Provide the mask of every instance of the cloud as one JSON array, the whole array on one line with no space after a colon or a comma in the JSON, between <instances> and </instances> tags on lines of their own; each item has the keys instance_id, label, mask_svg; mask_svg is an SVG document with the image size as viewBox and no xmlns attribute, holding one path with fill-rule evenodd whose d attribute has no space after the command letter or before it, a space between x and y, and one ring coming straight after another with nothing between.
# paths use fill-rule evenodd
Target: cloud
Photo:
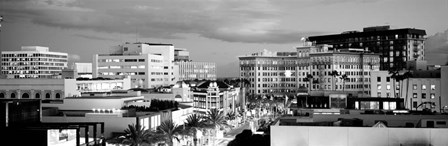
<instances>
[{"instance_id":1,"label":"cloud","mask_svg":"<svg viewBox=\"0 0 448 146\"><path fill-rule=\"evenodd\" d=\"M80 56L76 54L69 54L68 59L69 61L74 62L79 61L80 60Z\"/></svg>"},{"instance_id":2,"label":"cloud","mask_svg":"<svg viewBox=\"0 0 448 146\"><path fill-rule=\"evenodd\" d=\"M440 32L435 34L435 35L428 37L425 43L426 57L426 58L430 64L443 64L447 63L448 59L448 29L444 32Z\"/></svg>"},{"instance_id":3,"label":"cloud","mask_svg":"<svg viewBox=\"0 0 448 146\"><path fill-rule=\"evenodd\" d=\"M115 1L102 1L105 6L95 5L93 3L99 0L84 1L68 0L21 0L17 1L6 1L6 9L0 11L9 16L29 19L32 22L37 24L67 29L93 30L98 32L130 34L137 34L142 37L166 39L181 39L183 34L196 34L203 37L230 42L267 43L287 43L296 42L302 36L319 32L293 30L280 27L284 23L280 18L282 14L281 9L274 1L264 0L248 1L250 0L206 1L195 0L175 1L145 0L136 0L131 2ZM85 35L80 37L94 37Z\"/></svg>"},{"instance_id":4,"label":"cloud","mask_svg":"<svg viewBox=\"0 0 448 146\"><path fill-rule=\"evenodd\" d=\"M89 35L81 34L75 34L72 36L75 36L87 39L96 40L112 41L117 41L117 39L110 38L98 36Z\"/></svg>"}]
</instances>

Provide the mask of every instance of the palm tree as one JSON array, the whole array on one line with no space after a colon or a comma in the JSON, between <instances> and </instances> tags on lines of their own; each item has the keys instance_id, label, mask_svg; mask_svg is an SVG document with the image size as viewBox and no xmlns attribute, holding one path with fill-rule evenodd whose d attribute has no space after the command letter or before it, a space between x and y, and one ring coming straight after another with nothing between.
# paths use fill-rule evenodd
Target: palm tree
<instances>
[{"instance_id":1,"label":"palm tree","mask_svg":"<svg viewBox=\"0 0 448 146\"><path fill-rule=\"evenodd\" d=\"M197 131L205 127L206 126L204 122L203 117L200 116L196 114L194 114L187 117L186 122L184 125L187 129L193 136L194 145L196 146L197 144Z\"/></svg>"},{"instance_id":2,"label":"palm tree","mask_svg":"<svg viewBox=\"0 0 448 146\"><path fill-rule=\"evenodd\" d=\"M226 126L227 126L223 112L216 109L212 109L208 111L207 110L207 114L205 118L208 125L214 128L214 132L216 136L216 134L219 128ZM215 142L214 139L213 142Z\"/></svg>"},{"instance_id":3,"label":"palm tree","mask_svg":"<svg viewBox=\"0 0 448 146\"><path fill-rule=\"evenodd\" d=\"M311 90L311 86L313 86L311 84L313 77L311 74L307 74L307 75L303 80L303 81L308 82L309 82L309 88L308 86L309 92L308 94L310 94Z\"/></svg>"},{"instance_id":4,"label":"palm tree","mask_svg":"<svg viewBox=\"0 0 448 146\"><path fill-rule=\"evenodd\" d=\"M405 72L401 77L402 79L407 81L406 85L406 89L405 94L406 92L405 97L405 108L406 106L408 97L409 85L409 78L411 78L413 76L411 72L409 71ZM412 111L412 106L411 109Z\"/></svg>"},{"instance_id":5,"label":"palm tree","mask_svg":"<svg viewBox=\"0 0 448 146\"><path fill-rule=\"evenodd\" d=\"M333 84L335 85L332 85L335 91L335 87L336 85L334 79L336 76L339 76L339 73L335 70L333 70L330 74L333 78Z\"/></svg>"},{"instance_id":6,"label":"palm tree","mask_svg":"<svg viewBox=\"0 0 448 146\"><path fill-rule=\"evenodd\" d=\"M179 126L176 124L171 120L167 120L167 121L162 122L160 126L157 129L158 137L160 137L166 143L170 146L174 145L173 144L173 139L175 139L179 141L179 136L182 135L183 127Z\"/></svg>"},{"instance_id":7,"label":"palm tree","mask_svg":"<svg viewBox=\"0 0 448 146\"><path fill-rule=\"evenodd\" d=\"M396 96L395 93L396 95L396 87L395 83L398 82L399 86L401 87L400 81L404 80L403 79L403 77L404 76L400 75L400 73L399 69L394 67L395 68L391 68L389 71L389 74L391 74L391 78L394 79L393 86L394 96ZM401 96L400 92L399 91L397 96L399 96L395 98L400 98Z\"/></svg>"},{"instance_id":8,"label":"palm tree","mask_svg":"<svg viewBox=\"0 0 448 146\"><path fill-rule=\"evenodd\" d=\"M129 124L128 127L128 129L124 130L125 134L124 137L120 137L122 145L123 144L129 145L132 146L150 145L149 137L151 136L150 131L146 130L145 129L145 128L138 125L133 124Z\"/></svg>"},{"instance_id":9,"label":"palm tree","mask_svg":"<svg viewBox=\"0 0 448 146\"><path fill-rule=\"evenodd\" d=\"M343 93L345 89L345 81L349 79L348 78L346 74L342 74L344 75L341 75L340 79L344 80L343 81Z\"/></svg>"}]
</instances>

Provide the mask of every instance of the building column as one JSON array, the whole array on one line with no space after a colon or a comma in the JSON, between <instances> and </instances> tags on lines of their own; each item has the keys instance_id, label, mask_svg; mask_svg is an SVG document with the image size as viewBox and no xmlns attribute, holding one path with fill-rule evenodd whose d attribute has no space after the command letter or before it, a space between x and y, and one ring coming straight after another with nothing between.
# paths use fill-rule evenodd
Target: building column
<instances>
[{"instance_id":1,"label":"building column","mask_svg":"<svg viewBox=\"0 0 448 146\"><path fill-rule=\"evenodd\" d=\"M17 99L21 99L21 90L17 90L16 94L17 92L16 97Z\"/></svg>"}]
</instances>

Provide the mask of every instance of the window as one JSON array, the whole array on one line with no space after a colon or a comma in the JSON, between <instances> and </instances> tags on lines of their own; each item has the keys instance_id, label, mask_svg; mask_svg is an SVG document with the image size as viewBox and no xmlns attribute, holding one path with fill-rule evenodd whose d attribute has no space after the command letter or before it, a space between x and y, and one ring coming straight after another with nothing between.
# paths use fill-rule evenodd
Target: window
<instances>
[{"instance_id":1,"label":"window","mask_svg":"<svg viewBox=\"0 0 448 146\"><path fill-rule=\"evenodd\" d=\"M430 93L430 98L433 99L435 98L435 93Z\"/></svg>"},{"instance_id":2,"label":"window","mask_svg":"<svg viewBox=\"0 0 448 146\"><path fill-rule=\"evenodd\" d=\"M28 93L24 93L23 95L22 93L22 98L29 98L29 94Z\"/></svg>"},{"instance_id":3,"label":"window","mask_svg":"<svg viewBox=\"0 0 448 146\"><path fill-rule=\"evenodd\" d=\"M381 97L381 92L377 92L377 97Z\"/></svg>"},{"instance_id":4,"label":"window","mask_svg":"<svg viewBox=\"0 0 448 146\"><path fill-rule=\"evenodd\" d=\"M436 121L436 125L446 125L446 121Z\"/></svg>"},{"instance_id":5,"label":"window","mask_svg":"<svg viewBox=\"0 0 448 146\"><path fill-rule=\"evenodd\" d=\"M422 99L426 99L426 93L422 93Z\"/></svg>"},{"instance_id":6,"label":"window","mask_svg":"<svg viewBox=\"0 0 448 146\"><path fill-rule=\"evenodd\" d=\"M51 98L50 94L48 93L47 92L45 98Z\"/></svg>"},{"instance_id":7,"label":"window","mask_svg":"<svg viewBox=\"0 0 448 146\"><path fill-rule=\"evenodd\" d=\"M387 77L386 80L388 82L390 82L390 77Z\"/></svg>"},{"instance_id":8,"label":"window","mask_svg":"<svg viewBox=\"0 0 448 146\"><path fill-rule=\"evenodd\" d=\"M435 85L431 85L431 90L435 90Z\"/></svg>"},{"instance_id":9,"label":"window","mask_svg":"<svg viewBox=\"0 0 448 146\"><path fill-rule=\"evenodd\" d=\"M413 98L417 98L417 93L413 93Z\"/></svg>"},{"instance_id":10,"label":"window","mask_svg":"<svg viewBox=\"0 0 448 146\"><path fill-rule=\"evenodd\" d=\"M60 95L60 93L57 93L56 96L56 98L61 98Z\"/></svg>"},{"instance_id":11,"label":"window","mask_svg":"<svg viewBox=\"0 0 448 146\"><path fill-rule=\"evenodd\" d=\"M15 93L11 93L10 96L10 98L15 98Z\"/></svg>"},{"instance_id":12,"label":"window","mask_svg":"<svg viewBox=\"0 0 448 146\"><path fill-rule=\"evenodd\" d=\"M124 47L123 49L124 51L128 51L128 47Z\"/></svg>"},{"instance_id":13,"label":"window","mask_svg":"<svg viewBox=\"0 0 448 146\"><path fill-rule=\"evenodd\" d=\"M40 94L38 93L36 93L35 96L35 98L40 98Z\"/></svg>"},{"instance_id":14,"label":"window","mask_svg":"<svg viewBox=\"0 0 448 146\"><path fill-rule=\"evenodd\" d=\"M381 82L381 77L377 77L377 82Z\"/></svg>"},{"instance_id":15,"label":"window","mask_svg":"<svg viewBox=\"0 0 448 146\"><path fill-rule=\"evenodd\" d=\"M413 84L413 89L416 90L417 88L417 84Z\"/></svg>"},{"instance_id":16,"label":"window","mask_svg":"<svg viewBox=\"0 0 448 146\"><path fill-rule=\"evenodd\" d=\"M426 85L422 85L422 90L426 90Z\"/></svg>"},{"instance_id":17,"label":"window","mask_svg":"<svg viewBox=\"0 0 448 146\"><path fill-rule=\"evenodd\" d=\"M381 90L381 85L377 85L377 89L380 90Z\"/></svg>"},{"instance_id":18,"label":"window","mask_svg":"<svg viewBox=\"0 0 448 146\"><path fill-rule=\"evenodd\" d=\"M417 103L418 105L417 101L414 101L413 104L413 108L417 108Z\"/></svg>"},{"instance_id":19,"label":"window","mask_svg":"<svg viewBox=\"0 0 448 146\"><path fill-rule=\"evenodd\" d=\"M0 98L5 98L5 97L4 93L0 93Z\"/></svg>"},{"instance_id":20,"label":"window","mask_svg":"<svg viewBox=\"0 0 448 146\"><path fill-rule=\"evenodd\" d=\"M386 89L389 90L390 90L391 86L390 85L386 85Z\"/></svg>"}]
</instances>

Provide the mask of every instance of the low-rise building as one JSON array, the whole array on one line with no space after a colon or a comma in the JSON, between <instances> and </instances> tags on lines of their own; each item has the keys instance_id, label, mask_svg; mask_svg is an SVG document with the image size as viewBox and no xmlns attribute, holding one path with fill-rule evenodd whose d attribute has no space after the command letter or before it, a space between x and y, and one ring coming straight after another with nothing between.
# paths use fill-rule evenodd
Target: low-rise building
<instances>
[{"instance_id":1,"label":"low-rise building","mask_svg":"<svg viewBox=\"0 0 448 146\"><path fill-rule=\"evenodd\" d=\"M127 90L131 88L131 78L130 76L126 76L125 78L119 79L98 78L88 79L90 78L77 78L76 81L77 91L82 92L106 92L114 90Z\"/></svg>"},{"instance_id":2,"label":"low-rise building","mask_svg":"<svg viewBox=\"0 0 448 146\"><path fill-rule=\"evenodd\" d=\"M0 79L0 98L15 99L41 99L45 102L46 101L57 100L61 100L67 97L78 96L81 94L76 90L76 79L43 79L31 78L29 79Z\"/></svg>"},{"instance_id":3,"label":"low-rise building","mask_svg":"<svg viewBox=\"0 0 448 146\"><path fill-rule=\"evenodd\" d=\"M239 105L239 88L234 88L227 84L221 81L203 81L197 85L193 91L193 101L194 101L193 105L196 113L204 114L211 109L217 109L222 111L225 113L236 110L237 105Z\"/></svg>"}]
</instances>

